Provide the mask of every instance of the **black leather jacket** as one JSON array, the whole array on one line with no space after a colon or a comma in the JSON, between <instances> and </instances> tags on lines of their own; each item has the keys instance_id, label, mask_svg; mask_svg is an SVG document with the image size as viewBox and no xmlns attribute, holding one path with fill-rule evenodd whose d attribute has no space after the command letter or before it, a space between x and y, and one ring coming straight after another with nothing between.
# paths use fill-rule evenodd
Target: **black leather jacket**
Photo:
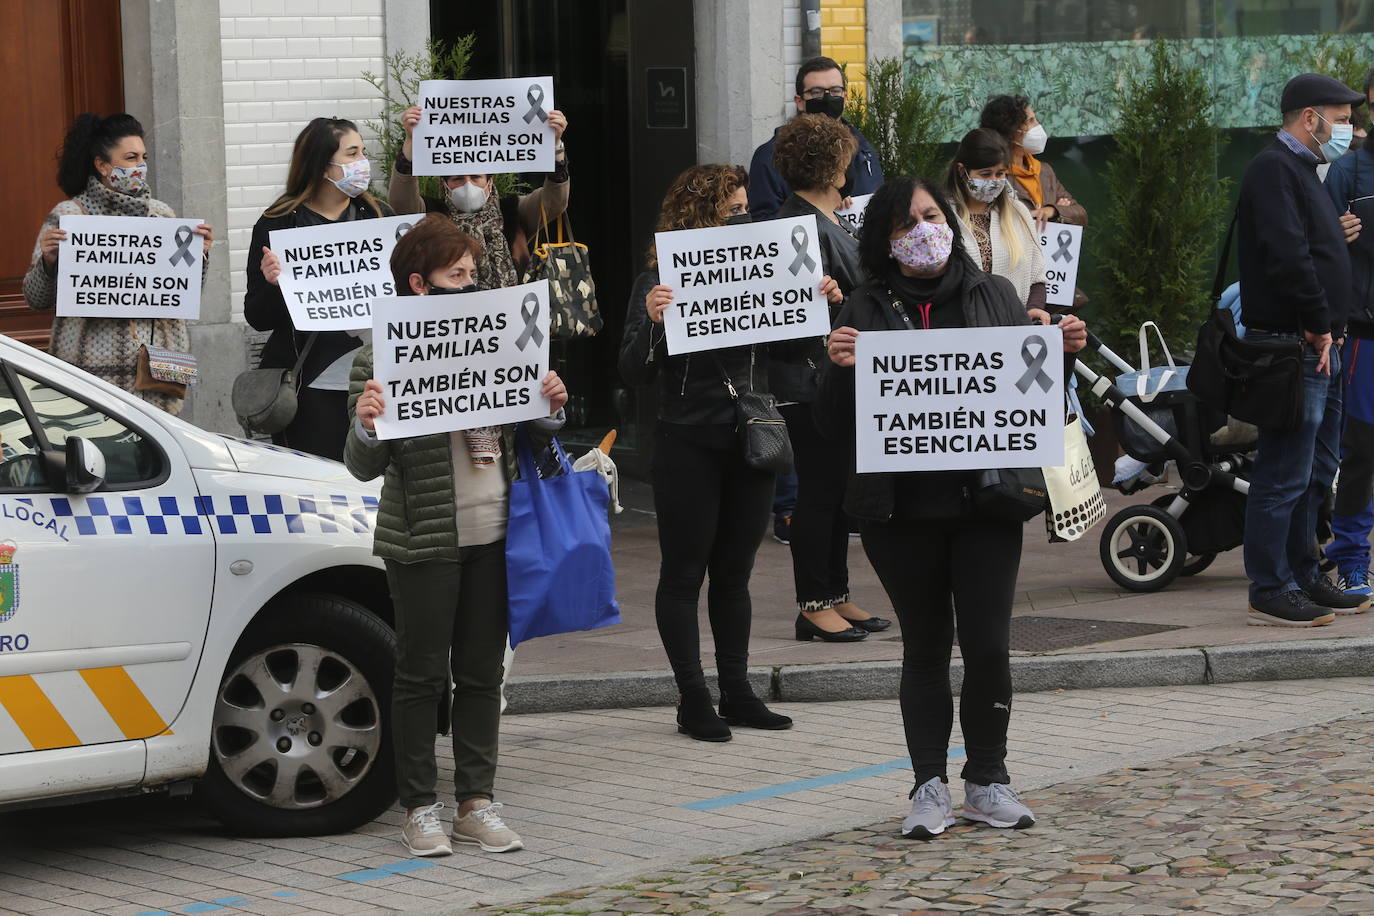
<instances>
[{"instance_id":1,"label":"black leather jacket","mask_svg":"<svg viewBox=\"0 0 1374 916\"><path fill-rule=\"evenodd\" d=\"M630 296L619 360L620 374L630 386L646 386L657 379L659 388L658 418L663 421L689 425L732 424L736 422L735 407L724 382L722 371L727 374L738 394L753 390L766 390L769 364L766 345L745 346L673 356L668 354L662 325L649 321L644 301L649 290L659 282L658 272L650 269L637 277Z\"/></svg>"}]
</instances>

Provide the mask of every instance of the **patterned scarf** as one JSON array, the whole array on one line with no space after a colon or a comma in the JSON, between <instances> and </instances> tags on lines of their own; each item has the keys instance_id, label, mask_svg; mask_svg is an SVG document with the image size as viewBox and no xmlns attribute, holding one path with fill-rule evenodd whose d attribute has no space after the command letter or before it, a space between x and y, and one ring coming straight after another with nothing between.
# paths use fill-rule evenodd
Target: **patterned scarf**
<instances>
[{"instance_id":1,"label":"patterned scarf","mask_svg":"<svg viewBox=\"0 0 1374 916\"><path fill-rule=\"evenodd\" d=\"M480 209L472 213L459 212L445 193L444 202L450 217L460 229L480 240L484 250L483 256L476 263L476 283L480 289L497 289L517 285L518 281L508 242L503 231L503 222L498 194L492 192Z\"/></svg>"},{"instance_id":2,"label":"patterned scarf","mask_svg":"<svg viewBox=\"0 0 1374 916\"><path fill-rule=\"evenodd\" d=\"M496 467L502 455L501 426L490 426L462 431L470 457L475 467L482 469Z\"/></svg>"}]
</instances>

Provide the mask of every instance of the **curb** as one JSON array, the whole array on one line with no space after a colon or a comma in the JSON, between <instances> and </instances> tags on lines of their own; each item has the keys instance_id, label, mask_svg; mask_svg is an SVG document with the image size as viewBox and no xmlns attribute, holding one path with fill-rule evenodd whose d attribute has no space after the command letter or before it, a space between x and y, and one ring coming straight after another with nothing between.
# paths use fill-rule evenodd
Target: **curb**
<instances>
[{"instance_id":1,"label":"curb","mask_svg":"<svg viewBox=\"0 0 1374 916\"><path fill-rule=\"evenodd\" d=\"M1011 667L1014 689L1020 693L1065 689L1153 687L1374 675L1374 637L1343 638L1179 649L1012 656ZM513 677L505 686L510 714L675 705L678 693L670 671ZM882 661L750 668L749 676L757 695L776 701L807 702L897 698L901 661ZM963 661L951 660L951 680L956 690L962 685ZM713 672L707 671L707 684L714 684Z\"/></svg>"}]
</instances>

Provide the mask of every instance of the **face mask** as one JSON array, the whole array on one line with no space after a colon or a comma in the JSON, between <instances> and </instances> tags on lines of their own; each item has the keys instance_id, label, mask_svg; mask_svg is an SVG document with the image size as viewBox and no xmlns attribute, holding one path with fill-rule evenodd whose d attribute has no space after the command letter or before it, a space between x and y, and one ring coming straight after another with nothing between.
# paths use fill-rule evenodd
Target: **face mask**
<instances>
[{"instance_id":1,"label":"face mask","mask_svg":"<svg viewBox=\"0 0 1374 916\"><path fill-rule=\"evenodd\" d=\"M478 289L477 284L473 283L468 285L459 287L439 287L432 284L428 285L428 295L462 294L474 292Z\"/></svg>"},{"instance_id":2,"label":"face mask","mask_svg":"<svg viewBox=\"0 0 1374 916\"><path fill-rule=\"evenodd\" d=\"M1327 161L1332 162L1344 155L1350 147L1353 136L1353 125L1347 124L1333 124L1318 113L1318 117L1331 128L1331 138L1327 141L1321 143L1320 147Z\"/></svg>"},{"instance_id":3,"label":"face mask","mask_svg":"<svg viewBox=\"0 0 1374 916\"><path fill-rule=\"evenodd\" d=\"M330 163L338 166L342 172L341 179L331 181L338 189L350 198L354 198L366 191L370 183L370 163L366 158L346 163Z\"/></svg>"},{"instance_id":4,"label":"face mask","mask_svg":"<svg viewBox=\"0 0 1374 916\"><path fill-rule=\"evenodd\" d=\"M115 190L126 194L133 195L140 193L147 187L148 166L146 162L132 167L114 167L108 179L110 187Z\"/></svg>"},{"instance_id":5,"label":"face mask","mask_svg":"<svg viewBox=\"0 0 1374 916\"><path fill-rule=\"evenodd\" d=\"M454 208L460 212L469 213L478 211L485 205L487 198L486 190L470 181L448 191L448 197Z\"/></svg>"},{"instance_id":6,"label":"face mask","mask_svg":"<svg viewBox=\"0 0 1374 916\"><path fill-rule=\"evenodd\" d=\"M966 178L966 183L970 194L974 199L986 203L990 203L998 199L1002 194L1006 186L1005 179L975 178Z\"/></svg>"},{"instance_id":7,"label":"face mask","mask_svg":"<svg viewBox=\"0 0 1374 916\"><path fill-rule=\"evenodd\" d=\"M820 98L804 99L804 111L808 114L822 114L837 119L842 116L845 105L845 98L826 95Z\"/></svg>"},{"instance_id":8,"label":"face mask","mask_svg":"<svg viewBox=\"0 0 1374 916\"><path fill-rule=\"evenodd\" d=\"M1031 155L1038 155L1044 152L1048 137L1042 125L1038 124L1026 132L1021 142L1022 148Z\"/></svg>"},{"instance_id":9,"label":"face mask","mask_svg":"<svg viewBox=\"0 0 1374 916\"><path fill-rule=\"evenodd\" d=\"M752 218L750 214L746 212L730 216L725 221L724 225L743 225L752 223Z\"/></svg>"},{"instance_id":10,"label":"face mask","mask_svg":"<svg viewBox=\"0 0 1374 916\"><path fill-rule=\"evenodd\" d=\"M953 230L948 224L923 221L916 224L901 238L890 242L892 256L902 265L923 272L931 272L940 268L947 262L952 252Z\"/></svg>"}]
</instances>

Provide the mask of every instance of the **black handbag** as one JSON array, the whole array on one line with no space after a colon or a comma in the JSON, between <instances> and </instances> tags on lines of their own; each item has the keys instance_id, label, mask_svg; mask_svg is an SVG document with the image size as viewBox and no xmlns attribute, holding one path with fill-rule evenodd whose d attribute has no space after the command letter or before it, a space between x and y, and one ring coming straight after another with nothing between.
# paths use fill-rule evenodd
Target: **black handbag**
<instances>
[{"instance_id":1,"label":"black handbag","mask_svg":"<svg viewBox=\"0 0 1374 916\"><path fill-rule=\"evenodd\" d=\"M793 452L785 420L777 409L774 397L770 394L751 390L742 394L738 393L718 357L714 357L724 384L734 404L737 417L737 429L745 462L752 469L783 475L792 474L794 467ZM754 347L750 346L750 374L752 380L754 364Z\"/></svg>"},{"instance_id":2,"label":"black handbag","mask_svg":"<svg viewBox=\"0 0 1374 916\"><path fill-rule=\"evenodd\" d=\"M282 430L292 422L297 410L297 393L299 389L301 368L320 333L316 332L310 334L305 346L300 352L293 368L261 368L244 371L236 377L231 390L231 403L239 423L248 435L261 434L272 435Z\"/></svg>"},{"instance_id":3,"label":"black handbag","mask_svg":"<svg viewBox=\"0 0 1374 916\"><path fill-rule=\"evenodd\" d=\"M1237 336L1234 318L1229 310L1218 308L1232 240L1238 216L1237 208L1227 234L1213 289L1211 315L1198 331L1196 352L1187 379L1187 386L1198 398L1235 418L1262 428L1282 431L1295 428L1301 421L1304 390L1302 371L1302 342L1298 339L1248 340Z\"/></svg>"},{"instance_id":4,"label":"black handbag","mask_svg":"<svg viewBox=\"0 0 1374 916\"><path fill-rule=\"evenodd\" d=\"M1050 504L1043 471L1038 467L993 469L977 471L972 496L974 512L983 517L1025 522L1045 512Z\"/></svg>"}]
</instances>

